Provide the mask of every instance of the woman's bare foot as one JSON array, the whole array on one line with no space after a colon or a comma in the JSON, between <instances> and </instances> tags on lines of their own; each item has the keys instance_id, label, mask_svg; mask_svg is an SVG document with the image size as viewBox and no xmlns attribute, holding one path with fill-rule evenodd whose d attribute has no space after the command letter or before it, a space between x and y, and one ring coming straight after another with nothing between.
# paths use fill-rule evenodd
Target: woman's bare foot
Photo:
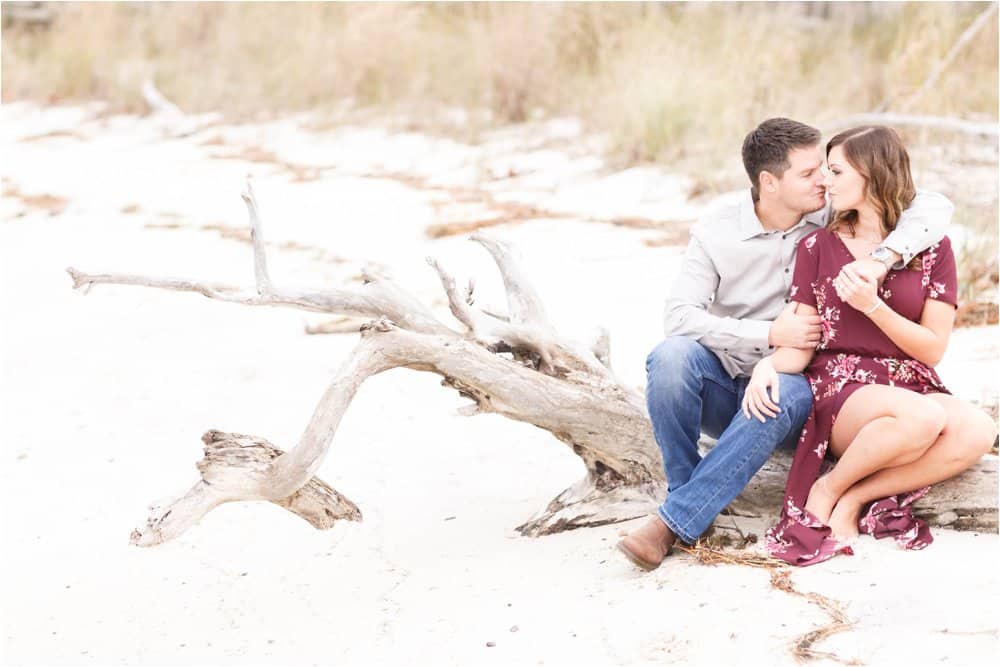
<instances>
[{"instance_id":1,"label":"woman's bare foot","mask_svg":"<svg viewBox=\"0 0 1000 667\"><path fill-rule=\"evenodd\" d=\"M827 474L818 478L812 486L805 507L805 509L811 513L818 519L825 524L829 524L831 514L839 498L831 492L828 485Z\"/></svg>"},{"instance_id":2,"label":"woman's bare foot","mask_svg":"<svg viewBox=\"0 0 1000 667\"><path fill-rule=\"evenodd\" d=\"M862 504L853 501L846 493L836 504L827 523L830 527L833 536L840 541L849 542L856 538L859 534L858 525Z\"/></svg>"}]
</instances>

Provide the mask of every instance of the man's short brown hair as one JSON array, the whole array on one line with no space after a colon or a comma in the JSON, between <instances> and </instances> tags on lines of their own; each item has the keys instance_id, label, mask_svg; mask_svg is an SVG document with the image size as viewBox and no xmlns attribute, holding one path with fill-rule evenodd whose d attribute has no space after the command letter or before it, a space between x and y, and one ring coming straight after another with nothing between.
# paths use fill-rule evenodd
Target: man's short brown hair
<instances>
[{"instance_id":1,"label":"man's short brown hair","mask_svg":"<svg viewBox=\"0 0 1000 667\"><path fill-rule=\"evenodd\" d=\"M816 146L820 141L821 133L816 128L785 118L771 118L761 123L745 137L742 149L743 164L752 184L751 190L754 202L759 199L759 178L762 171L766 171L780 178L790 165L788 153L795 148Z\"/></svg>"}]
</instances>

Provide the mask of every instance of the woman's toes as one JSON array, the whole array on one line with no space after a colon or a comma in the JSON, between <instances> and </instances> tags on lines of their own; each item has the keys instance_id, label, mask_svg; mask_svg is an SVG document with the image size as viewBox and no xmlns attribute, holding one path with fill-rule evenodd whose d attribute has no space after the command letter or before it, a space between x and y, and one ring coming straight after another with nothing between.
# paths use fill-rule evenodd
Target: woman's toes
<instances>
[{"instance_id":1,"label":"woman's toes","mask_svg":"<svg viewBox=\"0 0 1000 667\"><path fill-rule=\"evenodd\" d=\"M828 524L834 537L841 541L851 541L859 535L858 524L861 506L842 499L834 508L831 514Z\"/></svg>"}]
</instances>

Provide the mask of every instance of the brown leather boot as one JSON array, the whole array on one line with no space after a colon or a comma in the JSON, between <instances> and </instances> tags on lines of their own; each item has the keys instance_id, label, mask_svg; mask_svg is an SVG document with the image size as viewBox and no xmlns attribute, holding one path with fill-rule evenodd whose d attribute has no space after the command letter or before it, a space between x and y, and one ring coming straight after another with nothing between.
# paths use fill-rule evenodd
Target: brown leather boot
<instances>
[{"instance_id":1,"label":"brown leather boot","mask_svg":"<svg viewBox=\"0 0 1000 667\"><path fill-rule=\"evenodd\" d=\"M676 540L676 536L670 529L658 516L654 515L642 526L618 542L617 548L636 565L645 570L649 571L658 567L669 552Z\"/></svg>"}]
</instances>

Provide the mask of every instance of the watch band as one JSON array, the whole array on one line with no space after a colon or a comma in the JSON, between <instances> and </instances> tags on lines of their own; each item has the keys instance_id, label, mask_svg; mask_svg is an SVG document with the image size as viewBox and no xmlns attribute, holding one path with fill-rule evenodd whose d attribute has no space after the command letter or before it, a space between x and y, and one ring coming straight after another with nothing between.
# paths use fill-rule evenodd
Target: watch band
<instances>
[{"instance_id":1,"label":"watch band","mask_svg":"<svg viewBox=\"0 0 1000 667\"><path fill-rule=\"evenodd\" d=\"M891 270L894 263L892 259L892 255L890 250L884 246L879 246L870 253L870 257L882 263L886 266L887 270Z\"/></svg>"}]
</instances>

